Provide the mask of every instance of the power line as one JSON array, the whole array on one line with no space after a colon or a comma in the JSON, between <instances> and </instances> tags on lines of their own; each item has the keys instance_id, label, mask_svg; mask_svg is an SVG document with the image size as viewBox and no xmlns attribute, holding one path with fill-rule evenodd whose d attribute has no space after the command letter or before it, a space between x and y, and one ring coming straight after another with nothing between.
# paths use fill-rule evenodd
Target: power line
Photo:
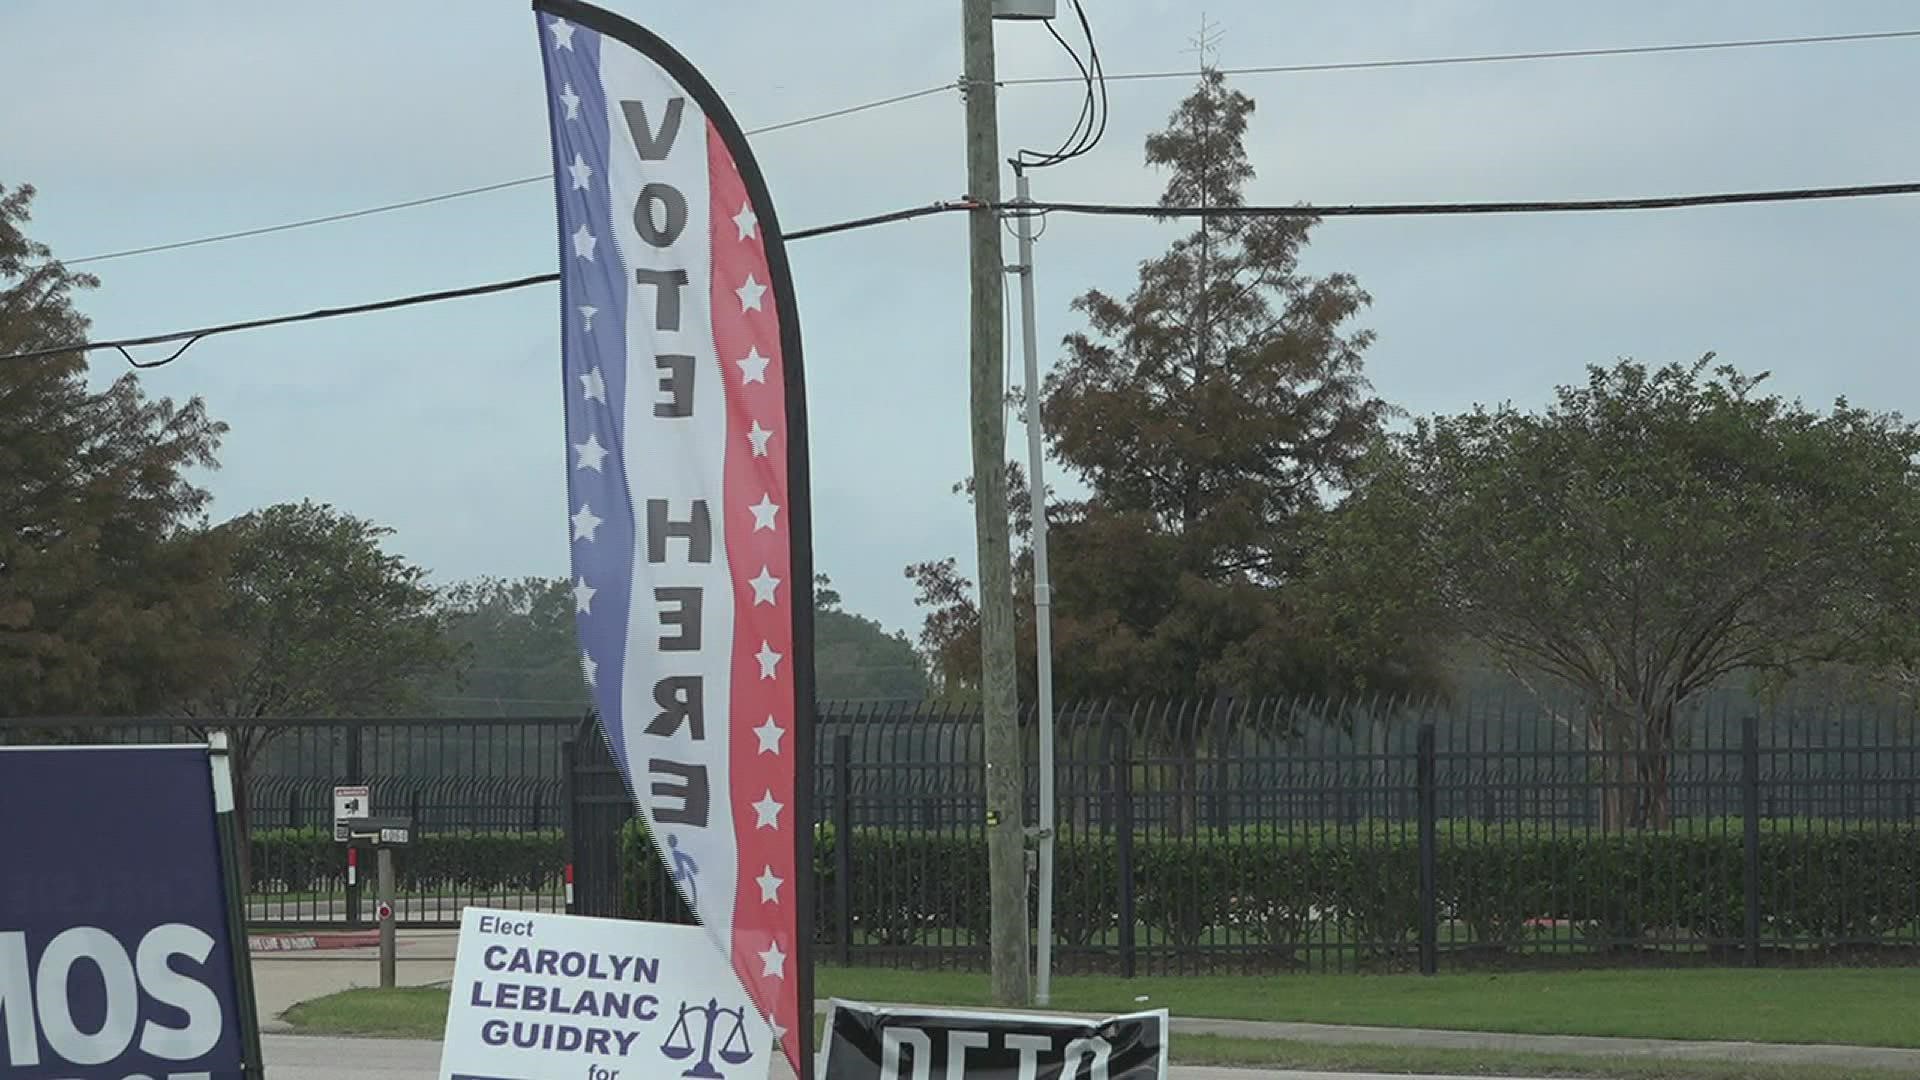
<instances>
[{"instance_id":1,"label":"power line","mask_svg":"<svg viewBox=\"0 0 1920 1080\"><path fill-rule=\"evenodd\" d=\"M206 337L258 328L362 314L502 292L559 281L559 273L548 273L480 285L425 293L342 307L318 309L298 314L278 316L224 324L212 327L97 343L42 349L0 358L0 360L27 359L72 351L112 348L120 352L130 365L143 369L163 366L176 360L193 344ZM182 341L186 342L173 354L159 361L141 362L126 351L129 347Z\"/></svg>"},{"instance_id":2,"label":"power line","mask_svg":"<svg viewBox=\"0 0 1920 1080\"><path fill-rule=\"evenodd\" d=\"M937 202L923 206L896 211L785 233L784 238L789 241L797 241L880 225L894 223L931 215L961 210L977 209L978 204L969 199Z\"/></svg>"},{"instance_id":3,"label":"power line","mask_svg":"<svg viewBox=\"0 0 1920 1080\"><path fill-rule=\"evenodd\" d=\"M446 193L274 225L118 251L67 261L66 265L73 266L269 234L407 209L540 182L551 182L551 176L541 175L474 187Z\"/></svg>"},{"instance_id":4,"label":"power line","mask_svg":"<svg viewBox=\"0 0 1920 1080\"><path fill-rule=\"evenodd\" d=\"M1220 69L1223 75L1263 75L1442 66L1726 50L1919 38L1920 29L1876 32L1608 48L1451 56L1445 57L1281 65ZM99 254L65 261L69 267L293 230L413 208L521 186L552 182L549 172L521 178L377 206L226 233ZM750 130L747 135L764 134L877 109L955 90L957 83L925 88ZM1194 77L1193 70L1101 74L1101 82L1155 80ZM1085 82L1085 75L999 79L1000 86L1033 86Z\"/></svg>"},{"instance_id":5,"label":"power line","mask_svg":"<svg viewBox=\"0 0 1920 1080\"><path fill-rule=\"evenodd\" d=\"M949 83L926 88L831 111L746 131L749 136L784 130L820 121L847 116L955 90L957 84Z\"/></svg>"},{"instance_id":6,"label":"power line","mask_svg":"<svg viewBox=\"0 0 1920 1080\"><path fill-rule=\"evenodd\" d=\"M551 173L536 175L407 200L277 224L190 239L116 251L65 261L65 265L74 266L276 233L414 208L522 186L552 183ZM771 133L893 105L953 90L950 84L923 89L782 122L747 131L749 136Z\"/></svg>"},{"instance_id":7,"label":"power line","mask_svg":"<svg viewBox=\"0 0 1920 1080\"><path fill-rule=\"evenodd\" d=\"M1057 202L1011 203L999 208L1024 212L1167 218L1208 217L1357 217L1567 213L1682 208L1742 204L1827 200L1911 194L1920 194L1920 181L1887 184L1610 199L1452 203L1262 206L1216 206L1206 207Z\"/></svg>"},{"instance_id":8,"label":"power line","mask_svg":"<svg viewBox=\"0 0 1920 1080\"><path fill-rule=\"evenodd\" d=\"M1085 89L1082 105L1074 127L1058 149L1049 153L1020 149L1010 161L1016 170L1045 168L1064 163L1091 152L1104 136L1110 115L1105 70L1090 23L1081 0L1070 0L1086 42L1088 55L1085 62L1054 26L1052 19L1046 22L1047 31L1079 70Z\"/></svg>"},{"instance_id":9,"label":"power line","mask_svg":"<svg viewBox=\"0 0 1920 1080\"><path fill-rule=\"evenodd\" d=\"M116 349L134 368L149 369L170 364L201 339L222 334L279 325L335 318L466 298L557 282L560 276L557 271L485 284L410 295L343 307L324 308L301 313L234 322L204 328L98 342L68 344L0 356L0 361L33 359L77 351ZM976 204L964 199L950 202L942 202L786 233L786 240L795 241L943 213L974 208ZM158 361L139 361L126 351L129 347L184 342L174 353Z\"/></svg>"},{"instance_id":10,"label":"power line","mask_svg":"<svg viewBox=\"0 0 1920 1080\"><path fill-rule=\"evenodd\" d=\"M1641 210L1859 198L1920 193L1920 182L1611 199L1496 202L1194 207L1064 202L1002 202L986 208L1005 213L1057 213L1158 218L1223 217L1358 217L1568 213ZM360 314L513 290L558 281L559 273L548 273L475 286L418 294L351 306L225 324L207 328L98 342L76 343L0 356L0 361L31 359L77 351L116 349L135 367L149 368L171 363L201 338L249 329ZM950 212L980 209L979 203L963 198L787 233L787 240L805 239ZM185 340L185 345L164 360L141 363L125 352L128 347Z\"/></svg>"},{"instance_id":11,"label":"power line","mask_svg":"<svg viewBox=\"0 0 1920 1080\"><path fill-rule=\"evenodd\" d=\"M1920 29L1908 30L1659 45L1469 55L1442 57L1259 66L1217 69L1227 76L1284 74L1467 65L1511 62L1697 52L1901 39L1920 37ZM1196 73L1191 69L1107 75L1109 82L1162 80L1176 78L1192 79ZM999 80L1002 86L1045 85L1081 82L1078 76L1054 76Z\"/></svg>"}]
</instances>

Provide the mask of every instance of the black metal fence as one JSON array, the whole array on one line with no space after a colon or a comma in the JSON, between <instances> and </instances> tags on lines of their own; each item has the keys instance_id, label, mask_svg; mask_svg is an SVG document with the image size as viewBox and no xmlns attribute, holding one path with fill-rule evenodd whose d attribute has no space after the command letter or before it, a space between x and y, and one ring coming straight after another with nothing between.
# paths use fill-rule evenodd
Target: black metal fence
<instances>
[{"instance_id":1,"label":"black metal fence","mask_svg":"<svg viewBox=\"0 0 1920 1080\"><path fill-rule=\"evenodd\" d=\"M1055 954L1061 970L1142 973L1413 970L1550 965L1901 962L1920 959L1920 756L1910 708L1823 700L1763 704L1723 695L1674 715L1670 730L1515 695L1453 702L1220 701L1069 705L1058 711ZM984 968L989 924L980 718L968 709L896 706L822 709L816 766L818 936L823 957L845 964ZM596 911L670 919L685 917L643 840L629 825L619 885L601 885ZM1029 822L1037 809L1037 786L1029 776Z\"/></svg>"},{"instance_id":2,"label":"black metal fence","mask_svg":"<svg viewBox=\"0 0 1920 1080\"><path fill-rule=\"evenodd\" d=\"M1401 701L1211 701L1070 705L1057 716L1056 956L1064 969L1169 972L1228 970L1380 970L1501 965L1906 961L1920 955L1920 747L1906 703L1710 698L1661 723L1513 696L1442 704ZM823 933L844 963L983 966L987 906L981 729L968 714L824 716L819 801L833 857L820 887L835 915Z\"/></svg>"},{"instance_id":3,"label":"black metal fence","mask_svg":"<svg viewBox=\"0 0 1920 1080\"><path fill-rule=\"evenodd\" d=\"M1832 699L1766 703L1716 697L1674 716L1669 734L1649 740L1645 722L1597 722L1580 708L1516 694L1438 702L1289 700L1071 704L1058 710L1055 950L1061 970L1133 973L1422 969L1551 964L1905 962L1920 956L1920 748L1910 707ZM331 838L332 787L368 783L375 813L405 813L419 823L417 844L401 858L398 916L405 926L454 926L466 904L563 911L566 866L576 867L579 911L682 919L598 735L575 718L478 720L259 721L248 726L249 915L256 926L365 926L373 911L365 886L347 885L344 851ZM985 967L989 924L981 721L964 707L822 705L816 741L818 942L826 960L917 967ZM185 724L1 720L0 741L152 742L204 737ZM1037 813L1037 783L1029 776L1029 820Z\"/></svg>"}]
</instances>

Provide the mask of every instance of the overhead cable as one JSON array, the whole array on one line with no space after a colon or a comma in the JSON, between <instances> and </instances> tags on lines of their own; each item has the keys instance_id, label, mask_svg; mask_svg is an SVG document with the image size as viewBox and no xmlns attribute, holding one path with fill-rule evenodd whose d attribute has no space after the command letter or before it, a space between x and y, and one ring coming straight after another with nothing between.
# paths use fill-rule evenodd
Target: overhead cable
<instances>
[{"instance_id":1,"label":"overhead cable","mask_svg":"<svg viewBox=\"0 0 1920 1080\"><path fill-rule=\"evenodd\" d=\"M74 343L0 356L0 361L33 359L79 351L117 349L132 367L147 369L165 366L180 358L192 345L207 337L265 327L357 315L497 293L557 282L560 274L551 272L478 285L409 295L343 307L324 308L306 312L228 323L204 328L96 342ZM951 202L942 202L785 233L789 242L959 210L970 209L976 204L964 199ZM126 350L136 346L183 342L175 352L158 361L140 361Z\"/></svg>"},{"instance_id":2,"label":"overhead cable","mask_svg":"<svg viewBox=\"0 0 1920 1080\"><path fill-rule=\"evenodd\" d=\"M1057 213L1156 218L1358 217L1568 213L1646 210L1920 194L1920 182L1611 199L1445 203L1190 207L1072 202L1005 202L989 204L963 198L787 233L787 240L800 240L956 211L989 210L1002 213ZM75 343L0 356L0 361L31 359L72 352L116 348L136 367L149 368L171 363L200 339L214 335L269 326L354 315L518 289L559 280L556 272L481 285L394 298L370 303L133 338ZM125 352L128 347L185 341L178 351L161 361L139 362Z\"/></svg>"},{"instance_id":3,"label":"overhead cable","mask_svg":"<svg viewBox=\"0 0 1920 1080\"><path fill-rule=\"evenodd\" d=\"M1264 66L1220 69L1221 74L1231 76L1304 73L1462 65L1712 51L1920 38L1920 29L1624 47L1468 55L1440 57ZM387 204L255 228L92 255L64 262L73 266L269 234L386 213L517 187L551 182L551 174L540 174ZM957 82L913 91L750 130L749 135L764 134L872 110L956 90ZM1101 74L1101 82L1193 78L1193 70ZM1081 75L1000 79L999 86L1030 86L1086 82L1091 73L1084 69Z\"/></svg>"},{"instance_id":4,"label":"overhead cable","mask_svg":"<svg viewBox=\"0 0 1920 1080\"><path fill-rule=\"evenodd\" d=\"M1700 52L1920 38L1920 29L1657 45L1465 55L1441 57L1255 66L1217 69L1220 74L1230 76L1289 74L1487 64L1515 62ZM1128 73L1107 76L1109 82L1124 82L1194 78L1195 72L1191 69ZM1037 86L1080 82L1076 76L1045 76L998 80L1001 86Z\"/></svg>"},{"instance_id":5,"label":"overhead cable","mask_svg":"<svg viewBox=\"0 0 1920 1080\"><path fill-rule=\"evenodd\" d=\"M1049 20L1046 25L1048 32L1072 60L1080 72L1085 91L1080 111L1073 128L1057 150L1045 154L1021 148L1010 162L1016 169L1041 169L1064 163L1091 152L1103 138L1110 114L1105 70L1090 23L1081 0L1071 0L1086 43L1088 57L1084 61Z\"/></svg>"},{"instance_id":6,"label":"overhead cable","mask_svg":"<svg viewBox=\"0 0 1920 1080\"><path fill-rule=\"evenodd\" d=\"M271 225L190 239L121 250L64 261L65 265L74 266L282 232L403 210L519 187L553 182L550 172L428 196ZM923 89L752 129L746 132L750 136L780 131L909 101L953 90L950 84Z\"/></svg>"}]
</instances>

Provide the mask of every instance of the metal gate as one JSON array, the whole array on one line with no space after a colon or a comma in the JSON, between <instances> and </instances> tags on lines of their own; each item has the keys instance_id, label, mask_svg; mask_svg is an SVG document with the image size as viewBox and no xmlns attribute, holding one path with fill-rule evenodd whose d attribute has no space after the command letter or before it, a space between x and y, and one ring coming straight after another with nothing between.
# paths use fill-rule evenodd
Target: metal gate
<instances>
[{"instance_id":1,"label":"metal gate","mask_svg":"<svg viewBox=\"0 0 1920 1080\"><path fill-rule=\"evenodd\" d=\"M570 914L692 924L695 920L659 865L596 719L586 720L563 745L567 789L570 897L567 909Z\"/></svg>"}]
</instances>

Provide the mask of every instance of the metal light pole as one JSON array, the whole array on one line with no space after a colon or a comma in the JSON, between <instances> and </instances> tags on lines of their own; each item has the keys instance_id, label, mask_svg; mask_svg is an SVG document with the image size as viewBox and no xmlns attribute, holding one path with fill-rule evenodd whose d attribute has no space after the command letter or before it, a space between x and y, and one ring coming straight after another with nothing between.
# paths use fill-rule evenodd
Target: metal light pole
<instances>
[{"instance_id":1,"label":"metal light pole","mask_svg":"<svg viewBox=\"0 0 1920 1080\"><path fill-rule=\"evenodd\" d=\"M1043 431L1041 426L1036 317L1032 214L1023 208L1016 216L1019 264L1014 268L1019 275L1025 378L1025 405L1031 502L1036 650L1037 716L1039 743L1038 900L1036 1003L1049 1004L1052 955L1056 807L1055 786L1055 734L1052 675L1051 606ZM1016 166L1016 203L1024 207L1031 204L1029 176Z\"/></svg>"},{"instance_id":2,"label":"metal light pole","mask_svg":"<svg viewBox=\"0 0 1920 1080\"><path fill-rule=\"evenodd\" d=\"M1050 995L1054 925L1054 703L1052 691L1052 634L1046 573L1046 485L1041 474L1041 406L1039 402L1039 355L1033 327L1033 231L1029 217L1020 216L1021 321L1027 357L1027 443L1033 476L1033 543L1039 651L1039 727L1041 731L1041 821L1038 828L1022 828L1023 808L1012 617L1012 558L1004 485L1006 450L1000 397L988 388L1001 388L995 364L1005 345L1000 338L1000 292L986 275L1007 269L1000 252L1000 225L989 211L974 211L972 227L973 510L981 560L981 699L987 748L987 843L993 905L993 986L996 1001L1007 1003L1027 996L1027 897L1023 838L1039 839L1039 984L1035 998L1044 1006ZM998 202L998 117L993 70L993 22L1053 18L1055 0L964 0L968 107L968 192L983 202ZM1027 178L1016 164L1021 200L1027 200Z\"/></svg>"}]
</instances>

